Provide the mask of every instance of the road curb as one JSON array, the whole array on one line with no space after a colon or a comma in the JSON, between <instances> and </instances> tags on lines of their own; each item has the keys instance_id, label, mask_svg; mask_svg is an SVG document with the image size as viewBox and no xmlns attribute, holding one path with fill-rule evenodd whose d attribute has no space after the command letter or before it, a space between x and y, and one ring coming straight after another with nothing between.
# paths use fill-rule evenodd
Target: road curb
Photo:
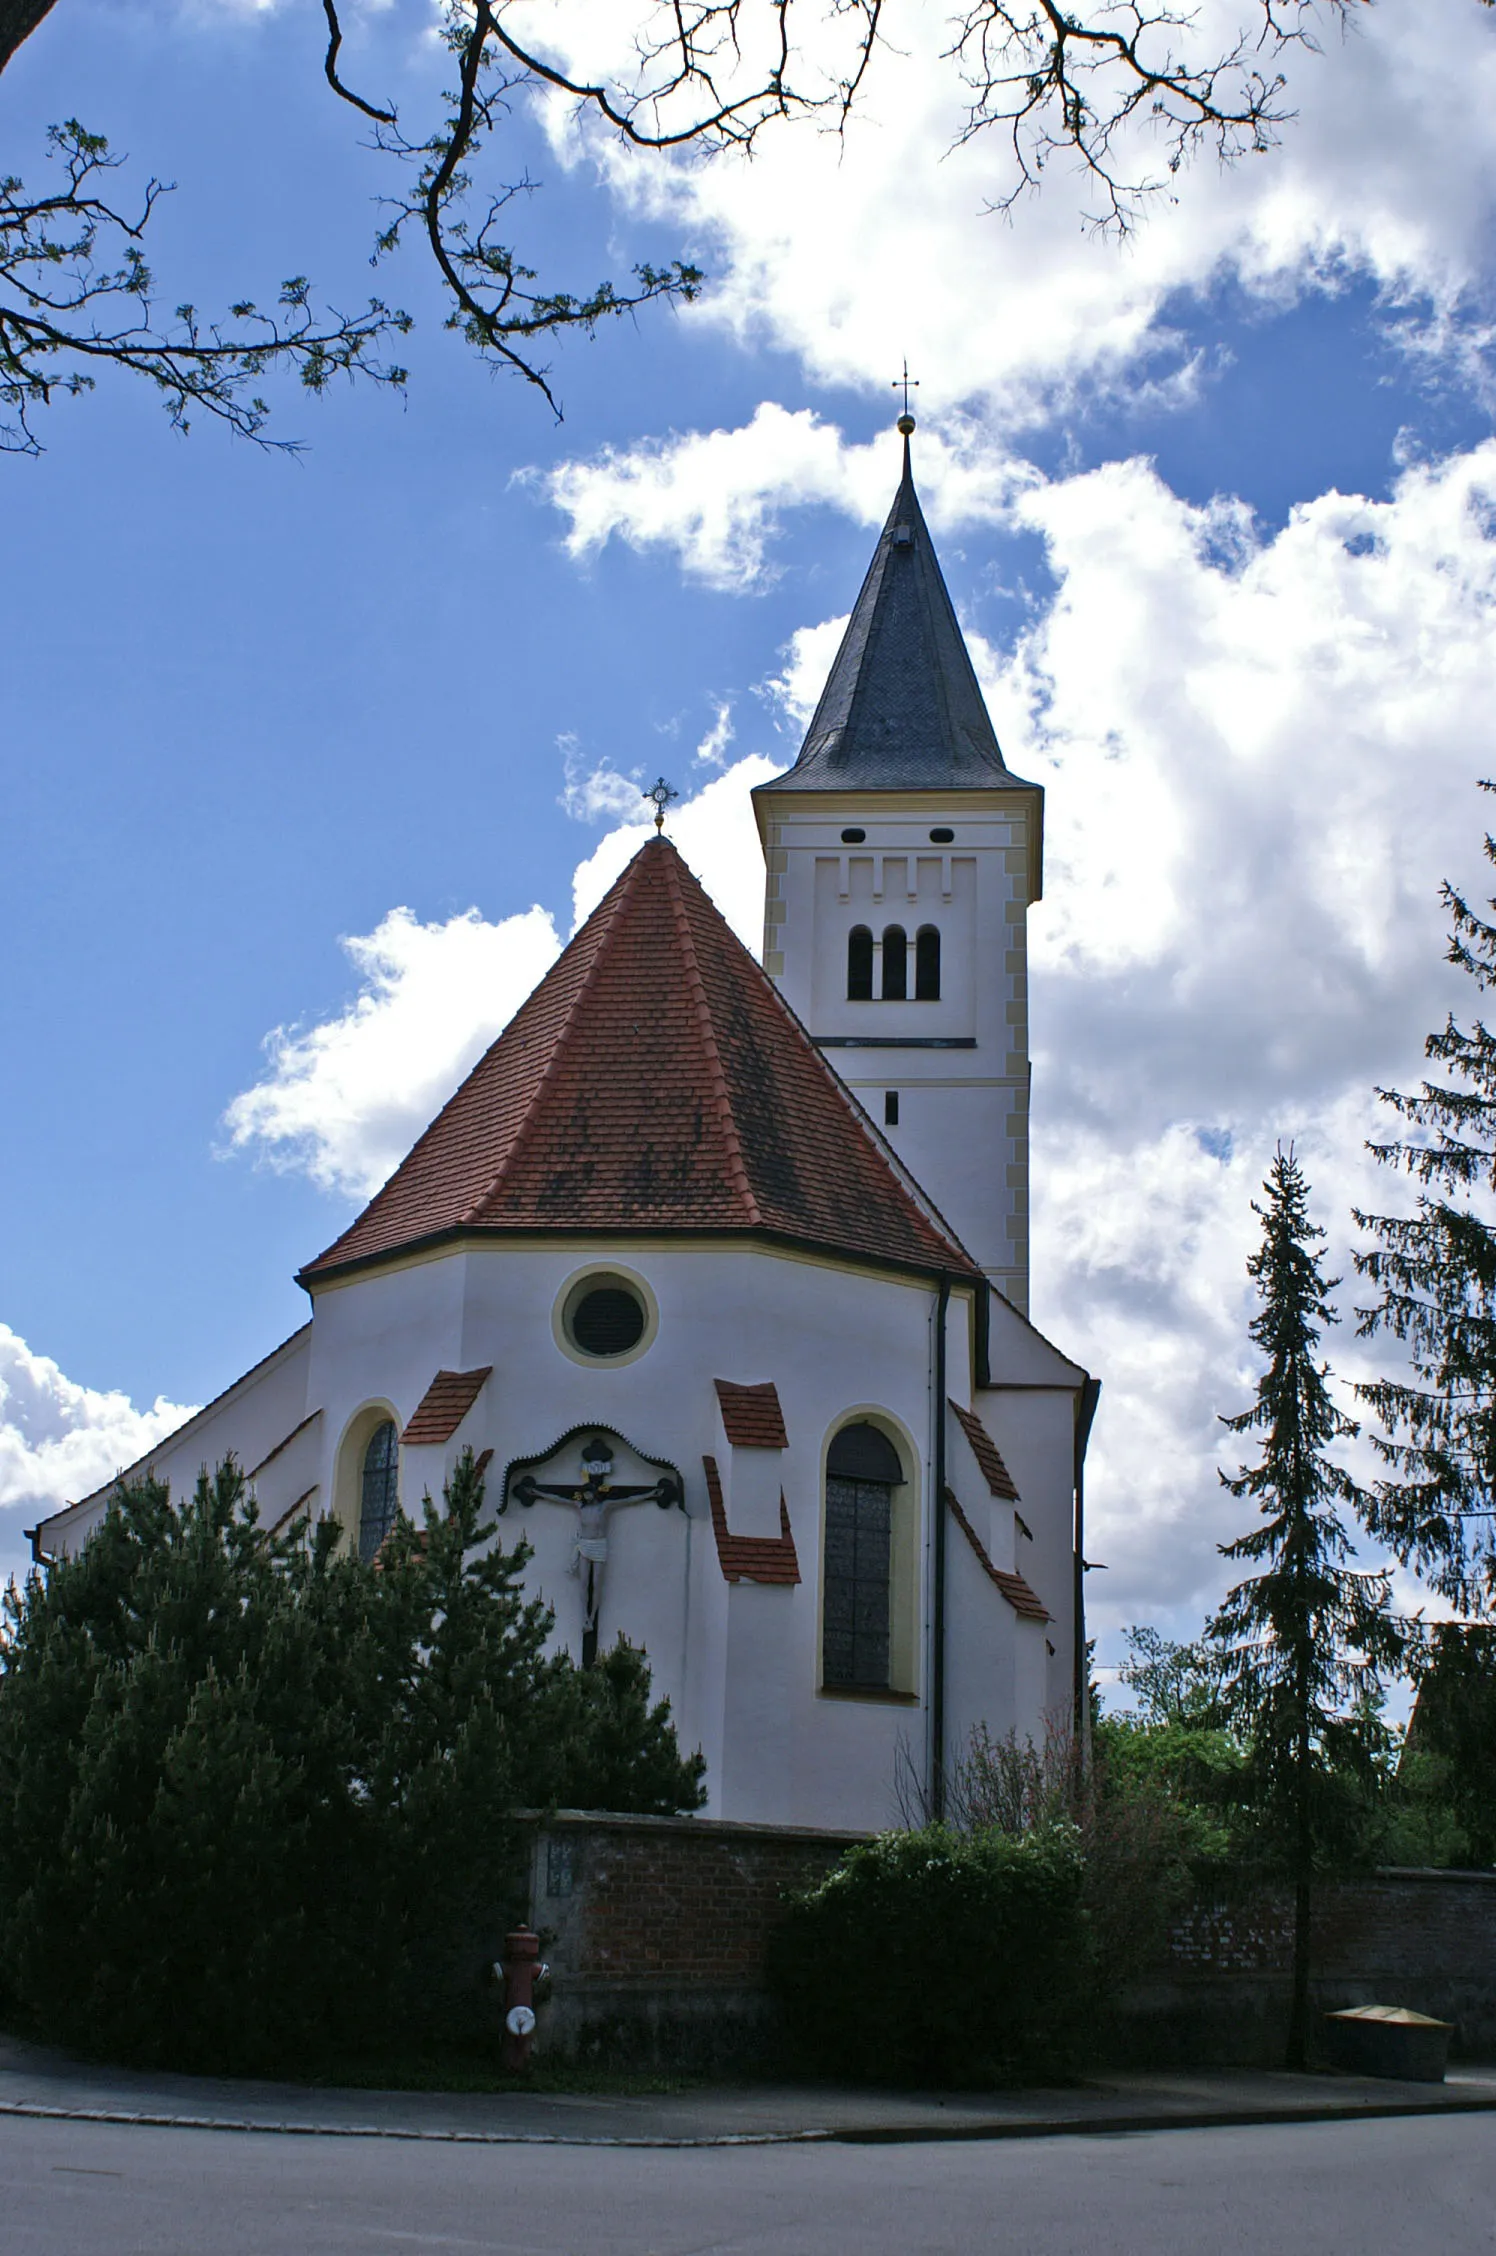
<instances>
[{"instance_id":1,"label":"road curb","mask_svg":"<svg viewBox=\"0 0 1496 2256\"><path fill-rule=\"evenodd\" d=\"M974 2142L1063 2137L1132 2135L1160 2131L1307 2124L1496 2112L1496 2097L1452 2096L1437 2100L1349 2106L1325 2104L1272 2108L1202 2109L1176 2113L1134 2112L1087 2118L990 2119L974 2123L862 2125L684 2136L601 2134L362 2123L337 2124L54 2105L38 2102L0 2101L0 2117L248 2134L503 2146L532 2145L681 2150L815 2144L877 2145Z\"/></svg>"}]
</instances>

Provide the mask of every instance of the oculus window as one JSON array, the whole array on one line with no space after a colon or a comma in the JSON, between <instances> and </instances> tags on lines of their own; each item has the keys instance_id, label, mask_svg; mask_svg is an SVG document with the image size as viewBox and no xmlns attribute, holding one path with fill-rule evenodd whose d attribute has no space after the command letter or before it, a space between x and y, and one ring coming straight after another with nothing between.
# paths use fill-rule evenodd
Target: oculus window
<instances>
[{"instance_id":1,"label":"oculus window","mask_svg":"<svg viewBox=\"0 0 1496 2256\"><path fill-rule=\"evenodd\" d=\"M606 1360L630 1353L644 1337L648 1317L643 1297L629 1281L617 1276L594 1276L583 1279L568 1299L563 1320L568 1340L579 1353L591 1359Z\"/></svg>"}]
</instances>

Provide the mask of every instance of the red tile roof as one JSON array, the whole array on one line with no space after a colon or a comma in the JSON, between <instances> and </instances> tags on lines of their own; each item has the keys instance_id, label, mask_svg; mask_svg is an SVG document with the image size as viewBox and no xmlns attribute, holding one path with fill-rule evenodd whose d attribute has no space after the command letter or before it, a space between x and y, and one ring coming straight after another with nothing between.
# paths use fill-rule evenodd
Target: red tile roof
<instances>
[{"instance_id":1,"label":"red tile roof","mask_svg":"<svg viewBox=\"0 0 1496 2256\"><path fill-rule=\"evenodd\" d=\"M996 1445L975 1413L951 1401L950 1406L962 1428L989 1489L993 1495L1015 1503L1019 1502L1019 1494Z\"/></svg>"},{"instance_id":2,"label":"red tile roof","mask_svg":"<svg viewBox=\"0 0 1496 2256\"><path fill-rule=\"evenodd\" d=\"M645 845L505 1030L356 1222L300 1274L307 1282L435 1240L516 1232L718 1232L762 1235L900 1268L978 1278L972 1259L922 1198L754 959L737 939L666 839Z\"/></svg>"},{"instance_id":3,"label":"red tile roof","mask_svg":"<svg viewBox=\"0 0 1496 2256\"><path fill-rule=\"evenodd\" d=\"M404 1445L442 1444L449 1440L462 1422L492 1370L492 1365L465 1372L439 1370L400 1437Z\"/></svg>"},{"instance_id":4,"label":"red tile roof","mask_svg":"<svg viewBox=\"0 0 1496 2256\"><path fill-rule=\"evenodd\" d=\"M794 1586L801 1580L787 1507L782 1492L780 1500L781 1532L779 1538L732 1536L728 1530L718 1466L714 1458L706 1455L703 1460L718 1556L724 1579L731 1583L746 1579L769 1585Z\"/></svg>"},{"instance_id":5,"label":"red tile roof","mask_svg":"<svg viewBox=\"0 0 1496 2256\"><path fill-rule=\"evenodd\" d=\"M946 1502L987 1576L1022 1618L1045 1623L1052 1618L1040 1599L1022 1575L997 1569L953 1492L948 1487L945 1492Z\"/></svg>"},{"instance_id":6,"label":"red tile roof","mask_svg":"<svg viewBox=\"0 0 1496 2256\"><path fill-rule=\"evenodd\" d=\"M745 1385L718 1379L715 1384L727 1439L731 1445L783 1450L787 1447L787 1436L776 1388L773 1382Z\"/></svg>"}]
</instances>

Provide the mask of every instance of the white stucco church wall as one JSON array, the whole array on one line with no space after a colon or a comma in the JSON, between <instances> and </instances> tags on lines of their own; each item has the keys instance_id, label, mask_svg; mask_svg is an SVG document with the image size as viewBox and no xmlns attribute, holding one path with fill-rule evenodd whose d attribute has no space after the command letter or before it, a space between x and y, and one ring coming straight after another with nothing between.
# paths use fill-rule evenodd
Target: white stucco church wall
<instances>
[{"instance_id":1,"label":"white stucco church wall","mask_svg":"<svg viewBox=\"0 0 1496 2256\"><path fill-rule=\"evenodd\" d=\"M526 1585L555 1611L554 1643L582 1659L622 1635L644 1648L685 1747L704 1753L711 1815L813 1826L878 1828L909 1812L911 1786L930 1800L974 1725L1035 1736L1070 1709L1078 1656L1075 1487L1095 1387L1027 1322L1027 1014L1022 918L1038 887L1041 797L1001 765L905 467L905 479L798 767L758 795L767 866L765 978L661 840L648 846L366 1213L305 1271L312 1321L141 1462L180 1493L231 1451L248 1473L264 1526L334 1518L350 1547L371 1546L371 1494L417 1515L467 1448L480 1459L503 1541L531 1545ZM75 1551L108 1507L107 1489L42 1523L40 1557ZM848 952L856 926L873 937L872 992Z\"/></svg>"}]
</instances>

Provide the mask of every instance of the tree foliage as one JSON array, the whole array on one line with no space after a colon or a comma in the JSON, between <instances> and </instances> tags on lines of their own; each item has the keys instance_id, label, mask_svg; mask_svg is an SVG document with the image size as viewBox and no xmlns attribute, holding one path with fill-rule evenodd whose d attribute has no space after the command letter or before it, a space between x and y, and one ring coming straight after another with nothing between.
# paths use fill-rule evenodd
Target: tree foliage
<instances>
[{"instance_id":1,"label":"tree foliage","mask_svg":"<svg viewBox=\"0 0 1496 2256\"><path fill-rule=\"evenodd\" d=\"M966 2084L1063 2072L1079 2056L1091 1994L1092 1952L1084 1899L1084 1862L1078 1829L1061 1819L1014 1836L994 1826L967 1833L943 1824L883 1835L849 1850L822 1882L793 1899L772 1947L771 1974L796 2051L809 2066L860 2081Z\"/></svg>"},{"instance_id":2,"label":"tree foliage","mask_svg":"<svg viewBox=\"0 0 1496 2256\"><path fill-rule=\"evenodd\" d=\"M1332 1787L1372 1773L1387 1741L1380 1715L1380 1675L1399 1664L1405 1645L1403 1629L1391 1614L1387 1577L1350 1566L1351 1541L1342 1512L1363 1510L1365 1503L1350 1474L1327 1454L1332 1444L1358 1432L1334 1403L1317 1351L1324 1327L1336 1321L1319 1245L1326 1233L1308 1219L1308 1186L1293 1153L1278 1150L1266 1187L1261 1244L1247 1263L1261 1302L1248 1332L1268 1361L1249 1409L1222 1421L1231 1432L1261 1437L1258 1463L1222 1480L1232 1496L1257 1506L1259 1523L1221 1552L1258 1570L1229 1592L1207 1633L1224 1657L1218 1703L1248 1745L1247 1781L1270 1837L1276 1835L1295 1884L1295 1983L1289 2064L1303 2066L1307 2023L1310 1892L1313 1871L1328 1845Z\"/></svg>"},{"instance_id":3,"label":"tree foliage","mask_svg":"<svg viewBox=\"0 0 1496 2256\"><path fill-rule=\"evenodd\" d=\"M1409 1729L1404 1764L1413 1774L1410 1784L1424 1802L1445 1806L1459 1831L1451 1857L1480 1868L1496 1865L1496 1627L1445 1623L1432 1631L1426 1664L1420 1672L1416 1704Z\"/></svg>"},{"instance_id":4,"label":"tree foliage","mask_svg":"<svg viewBox=\"0 0 1496 2256\"><path fill-rule=\"evenodd\" d=\"M0 1974L11 2008L43 2035L90 2051L196 2067L283 2069L388 2041L389 2031L447 2034L471 2017L475 1978L519 1904L517 1808L576 1802L663 1814L700 1803L701 1759L681 1760L665 1703L650 1705L644 1656L622 1645L585 1684L567 1658L545 1655L551 1615L520 1592L526 1547L499 1548L470 1453L420 1531L402 1517L372 1567L336 1551L333 1527L262 1533L237 1467L227 1462L181 1507L152 1479L121 1488L84 1551L9 1593L0 1652Z\"/></svg>"},{"instance_id":5,"label":"tree foliage","mask_svg":"<svg viewBox=\"0 0 1496 2256\"><path fill-rule=\"evenodd\" d=\"M595 49L578 60L577 10L533 18L504 0L442 0L443 31L455 78L434 114L418 122L351 83L338 0L323 0L322 76L400 171L375 256L415 235L436 264L454 326L480 354L534 386L556 407L543 350L548 341L658 300L690 299L703 281L698 267L682 259L576 290L539 275L515 247L514 219L535 182L504 163L515 110L559 100L583 128L659 157L751 154L767 130L795 120L843 133L874 72L899 68L898 13L883 0L635 0L622 24L599 17L579 36ZM1095 193L1094 224L1122 234L1200 151L1225 161L1272 146L1287 118L1284 60L1328 27L1350 25L1373 0L1239 0L1221 15L1153 0L1096 0L1078 9L1050 0L968 0L951 15L946 56L964 102L958 143L1006 142L989 203L1006 211L1059 161L1077 167ZM0 283L0 367L23 451L37 447L27 412L85 386L109 363L158 384L179 427L195 406L244 435L263 440L265 405L253 387L267 367L291 367L316 390L336 371L397 384L403 373L377 352L407 321L375 299L359 317L317 317L305 279L286 284L279 313L263 318L248 304L207 323L185 307L166 330L155 325L139 242L162 186L152 181L133 220L98 195L97 172L115 163L103 139L72 121L51 135L65 168L52 194L28 196L11 181ZM0 72L58 1L0 0Z\"/></svg>"},{"instance_id":6,"label":"tree foliage","mask_svg":"<svg viewBox=\"0 0 1496 2256\"><path fill-rule=\"evenodd\" d=\"M1362 1334L1396 1341L1407 1353L1407 1370L1359 1389L1383 1428L1375 1443L1390 1472L1376 1487L1367 1512L1370 1530L1452 1602L1475 1613L1496 1610L1496 1155L1496 1037L1480 1017L1463 1027L1452 1016L1426 1040L1425 1055L1444 1067L1444 1078L1425 1080L1416 1094L1380 1089L1377 1095L1402 1124L1403 1134L1370 1147L1381 1164L1407 1174L1418 1187L1412 1215L1356 1213L1355 1221L1377 1241L1354 1256L1377 1298L1358 1312ZM1481 996L1496 982L1496 925L1477 914L1460 892L1446 882L1441 893L1453 921L1446 959L1469 975ZM1496 862L1496 842L1486 836L1486 858Z\"/></svg>"},{"instance_id":7,"label":"tree foliage","mask_svg":"<svg viewBox=\"0 0 1496 2256\"><path fill-rule=\"evenodd\" d=\"M241 299L222 318L205 318L193 304L180 303L164 322L157 313L155 280L142 250L145 233L164 186L150 179L133 211L110 197L109 177L124 161L74 117L47 132L47 159L56 169L41 192L29 192L18 175L0 175L0 452L40 453L35 421L38 409L93 388L101 369L114 368L144 379L159 395L173 426L184 433L199 414L264 445L290 446L265 435L269 406L257 387L269 369L292 371L306 392L323 393L338 375L400 389L406 371L385 355L389 341L409 331L409 317L373 297L357 316L317 312L306 277L285 280L271 312Z\"/></svg>"}]
</instances>

